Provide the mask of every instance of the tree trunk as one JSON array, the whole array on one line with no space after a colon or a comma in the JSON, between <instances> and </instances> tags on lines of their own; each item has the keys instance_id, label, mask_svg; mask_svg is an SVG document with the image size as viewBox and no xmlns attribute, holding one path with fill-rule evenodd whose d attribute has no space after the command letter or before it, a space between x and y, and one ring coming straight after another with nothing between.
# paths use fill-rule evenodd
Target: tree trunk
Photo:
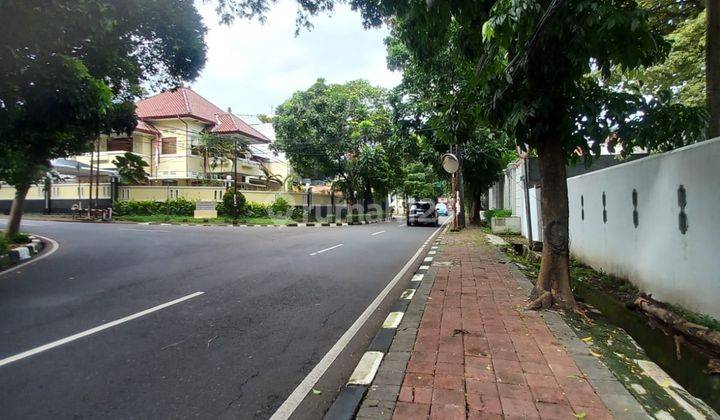
<instances>
[{"instance_id":1,"label":"tree trunk","mask_svg":"<svg viewBox=\"0 0 720 420\"><path fill-rule=\"evenodd\" d=\"M458 146L456 155L459 160L460 167L458 171L457 182L458 195L459 195L458 205L457 209L458 213L458 228L462 229L466 227L465 201L464 186L463 167L462 169L464 158L463 160L461 148Z\"/></svg>"},{"instance_id":2,"label":"tree trunk","mask_svg":"<svg viewBox=\"0 0 720 420\"><path fill-rule=\"evenodd\" d=\"M480 225L480 209L481 205L480 200L480 193L472 193L472 200L470 210L469 220L471 224L476 225Z\"/></svg>"},{"instance_id":3,"label":"tree trunk","mask_svg":"<svg viewBox=\"0 0 720 420\"><path fill-rule=\"evenodd\" d=\"M716 0L707 0L706 10L707 18L706 45L706 87L707 103L710 116L710 121L708 129L708 138L720 137L720 3Z\"/></svg>"},{"instance_id":4,"label":"tree trunk","mask_svg":"<svg viewBox=\"0 0 720 420\"><path fill-rule=\"evenodd\" d=\"M17 235L19 231L25 199L30 186L30 184L16 185L16 193L12 204L5 236L10 239Z\"/></svg>"},{"instance_id":5,"label":"tree trunk","mask_svg":"<svg viewBox=\"0 0 720 420\"><path fill-rule=\"evenodd\" d=\"M554 304L565 309L574 309L576 305L570 285L569 266L569 231L568 227L569 217L565 163L560 140L553 139L546 142L543 149L539 151L539 164L542 177L542 195L541 202L544 243L540 271L537 282L530 296L529 309L542 309L550 307Z\"/></svg>"}]
</instances>

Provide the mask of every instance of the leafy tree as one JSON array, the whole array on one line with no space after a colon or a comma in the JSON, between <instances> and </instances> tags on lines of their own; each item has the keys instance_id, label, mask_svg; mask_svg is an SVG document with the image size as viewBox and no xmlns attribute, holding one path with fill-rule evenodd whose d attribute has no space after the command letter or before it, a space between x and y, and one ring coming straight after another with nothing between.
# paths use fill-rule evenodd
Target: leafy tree
<instances>
[{"instance_id":1,"label":"leafy tree","mask_svg":"<svg viewBox=\"0 0 720 420\"><path fill-rule=\"evenodd\" d=\"M4 17L0 31L0 178L15 187L17 191L7 228L9 236L15 235L19 227L25 196L30 186L48 171L51 159L85 152L100 133L122 132L130 133L135 125L133 98L140 93L143 82L159 88L194 79L205 61L205 46L203 40L206 30L192 2L176 0L125 0L121 2L105 0L7 0L0 3L0 16Z\"/></svg>"},{"instance_id":2,"label":"leafy tree","mask_svg":"<svg viewBox=\"0 0 720 420\"><path fill-rule=\"evenodd\" d=\"M706 107L705 53L706 49L706 16L703 0L684 1L672 0L638 0L638 4L650 10L649 25L653 30L662 33L671 46L668 56L662 61L648 67L643 67L629 71L617 68L609 81L620 89L633 90L646 95L653 95L664 91L670 93L672 101L694 107Z\"/></svg>"},{"instance_id":3,"label":"leafy tree","mask_svg":"<svg viewBox=\"0 0 720 420\"><path fill-rule=\"evenodd\" d=\"M268 123L272 123L273 117L265 114L258 114L257 117L261 122L266 124Z\"/></svg>"},{"instance_id":4,"label":"leafy tree","mask_svg":"<svg viewBox=\"0 0 720 420\"><path fill-rule=\"evenodd\" d=\"M149 166L147 162L141 157L130 152L126 152L121 156L117 156L112 162L116 167L122 183L128 185L135 185L144 184L149 177L144 168Z\"/></svg>"},{"instance_id":5,"label":"leafy tree","mask_svg":"<svg viewBox=\"0 0 720 420\"><path fill-rule=\"evenodd\" d=\"M438 177L435 171L430 167L421 163L413 163L408 165L405 169L406 174L402 187L403 194L414 199L428 199L435 200L444 193L444 188L443 183Z\"/></svg>"},{"instance_id":6,"label":"leafy tree","mask_svg":"<svg viewBox=\"0 0 720 420\"><path fill-rule=\"evenodd\" d=\"M448 175L439 165L440 155L447 152L450 145L460 145L463 160L462 175L465 200L470 206L470 223L479 223L480 199L481 193L495 181L508 160L503 158L503 151L512 147L507 135L493 127L473 104L483 93L476 84L476 66L458 48L459 42L449 42L435 54L422 60L408 48L399 37L399 33L395 31L385 41L388 48L388 64L391 69L403 71L403 81L395 91L396 98L393 102L397 125L415 133L417 148L407 148L408 158L422 161L434 168L440 178L447 179ZM452 37L458 36L458 26L451 27Z\"/></svg>"},{"instance_id":7,"label":"leafy tree","mask_svg":"<svg viewBox=\"0 0 720 420\"><path fill-rule=\"evenodd\" d=\"M650 65L662 59L668 47L658 32L649 29L646 12L635 1L613 2L594 0L531 2L486 1L426 2L358 1L355 6L360 8L368 25L380 24L385 17L392 17L397 36L420 62L430 62L451 43L474 64L477 76L458 92L457 106L447 107L448 123L455 124L454 134L468 135L473 126L465 123L471 114L462 110L469 106L483 113L490 123L505 132L522 147L526 145L537 151L543 179L542 207L545 243L540 274L530 307L545 307L555 303L566 308L575 308L569 280L568 214L565 163L577 148L584 150L586 157L598 152L603 141L614 133L626 152L631 150L633 143L668 142L679 136L691 137L697 134L697 126L682 123L681 117L695 123L695 115L681 113L662 131L653 130L654 137L641 128L651 123L658 124L671 115L660 96L649 100L636 94L608 89L599 79L586 77L596 70L603 74L616 66L628 69Z\"/></svg>"},{"instance_id":8,"label":"leafy tree","mask_svg":"<svg viewBox=\"0 0 720 420\"><path fill-rule=\"evenodd\" d=\"M385 148L381 146L392 137L392 127L387 102L387 93L381 88L375 87L362 80L353 81L343 84L326 84L323 79L319 79L308 90L297 92L277 109L273 122L277 137L273 147L286 153L294 169L304 177L337 179L334 183L343 191L351 204L355 204L355 192L359 193L367 200L371 197L373 189L381 194L389 189L389 161L384 158Z\"/></svg>"},{"instance_id":9,"label":"leafy tree","mask_svg":"<svg viewBox=\"0 0 720 420\"><path fill-rule=\"evenodd\" d=\"M707 103L710 116L710 122L708 132L708 138L716 137L720 136L720 4L714 0L707 0L706 53L706 81Z\"/></svg>"}]
</instances>

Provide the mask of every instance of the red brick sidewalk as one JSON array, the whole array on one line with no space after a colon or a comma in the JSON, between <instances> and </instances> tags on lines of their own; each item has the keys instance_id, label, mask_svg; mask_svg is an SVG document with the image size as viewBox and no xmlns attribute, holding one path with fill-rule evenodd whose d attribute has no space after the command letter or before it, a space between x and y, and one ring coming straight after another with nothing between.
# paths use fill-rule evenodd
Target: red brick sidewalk
<instances>
[{"instance_id":1,"label":"red brick sidewalk","mask_svg":"<svg viewBox=\"0 0 720 420\"><path fill-rule=\"evenodd\" d=\"M434 419L507 418L575 419L584 413L587 419L613 418L571 358L558 342L538 312L523 312L526 296L506 265L499 261L494 251L481 244L478 230L467 230L461 233L444 235L444 243L435 261L450 261L453 265L446 267L440 266L420 326L394 413L393 419L421 419L429 416Z\"/></svg>"}]
</instances>

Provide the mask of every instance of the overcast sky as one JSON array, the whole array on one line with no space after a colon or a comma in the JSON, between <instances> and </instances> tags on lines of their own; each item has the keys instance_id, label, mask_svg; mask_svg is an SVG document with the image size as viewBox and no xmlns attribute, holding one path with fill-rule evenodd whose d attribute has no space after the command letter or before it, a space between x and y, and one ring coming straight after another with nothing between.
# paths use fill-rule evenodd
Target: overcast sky
<instances>
[{"instance_id":1,"label":"overcast sky","mask_svg":"<svg viewBox=\"0 0 720 420\"><path fill-rule=\"evenodd\" d=\"M206 39L208 47L208 60L199 78L191 85L194 90L223 109L231 107L235 114L270 114L272 109L291 96L293 92L309 87L317 78L322 77L331 82L340 83L360 78L368 79L371 83L390 88L400 82L400 74L391 72L386 67L383 39L388 33L387 29L364 30L358 13L352 11L346 6L341 6L330 16L320 16L313 18L314 30L303 30L296 38L295 33L296 2L287 0L281 0L270 10L265 25L254 21L238 20L230 26L219 25L212 5L204 5L198 0L197 5L209 30Z\"/></svg>"}]
</instances>

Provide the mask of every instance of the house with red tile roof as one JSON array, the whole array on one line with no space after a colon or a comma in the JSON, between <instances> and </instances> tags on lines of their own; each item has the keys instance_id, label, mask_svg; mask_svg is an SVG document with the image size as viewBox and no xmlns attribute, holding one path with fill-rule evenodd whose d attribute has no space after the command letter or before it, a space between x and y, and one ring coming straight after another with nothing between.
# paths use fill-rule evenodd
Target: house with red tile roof
<instances>
[{"instance_id":1,"label":"house with red tile roof","mask_svg":"<svg viewBox=\"0 0 720 420\"><path fill-rule=\"evenodd\" d=\"M141 100L136 105L138 124L130 137L118 136L104 136L99 139L99 166L104 169L115 169L113 162L116 156L129 152L139 155L148 163L147 169L151 183L161 185L198 185L209 179L224 179L234 173L233 160L216 157L202 156L197 149L201 133L216 133L232 141L239 137L252 145L269 144L271 140L229 110L223 110L188 87L181 87L174 90L169 90ZM264 175L262 165L249 154L238 159L238 181L247 183ZM90 163L90 154L72 158L84 163ZM98 162L97 152L94 161ZM254 187L260 183L253 182Z\"/></svg>"}]
</instances>

